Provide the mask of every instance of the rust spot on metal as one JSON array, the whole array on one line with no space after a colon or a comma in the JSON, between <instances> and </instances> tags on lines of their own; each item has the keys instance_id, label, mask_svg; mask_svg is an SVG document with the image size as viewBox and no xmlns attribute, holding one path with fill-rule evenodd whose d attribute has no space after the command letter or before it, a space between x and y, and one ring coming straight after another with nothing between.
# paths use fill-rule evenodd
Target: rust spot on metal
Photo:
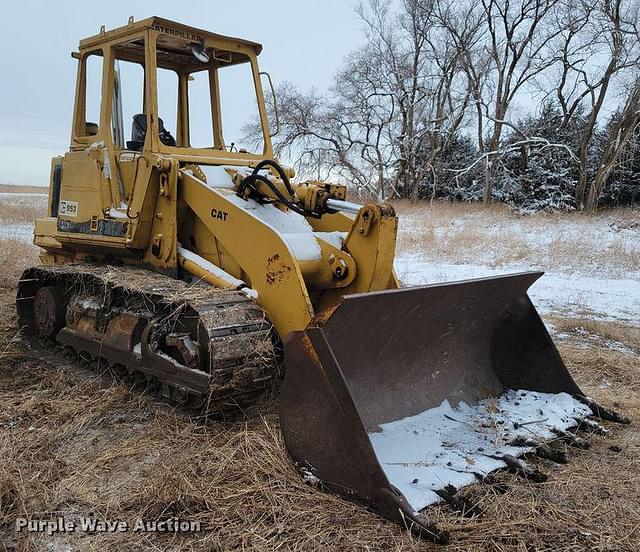
<instances>
[{"instance_id":1,"label":"rust spot on metal","mask_svg":"<svg viewBox=\"0 0 640 552\"><path fill-rule=\"evenodd\" d=\"M339 302L329 307L322 310L316 314L309 326L322 327L326 324L328 320L332 317L337 308L343 303L340 300Z\"/></svg>"},{"instance_id":2,"label":"rust spot on metal","mask_svg":"<svg viewBox=\"0 0 640 552\"><path fill-rule=\"evenodd\" d=\"M267 259L266 280L269 285L273 285L284 281L291 271L291 267L280 260L280 255L277 253Z\"/></svg>"},{"instance_id":3,"label":"rust spot on metal","mask_svg":"<svg viewBox=\"0 0 640 552\"><path fill-rule=\"evenodd\" d=\"M380 209L383 216L386 217L395 217L396 215L395 209L392 205L388 204L384 204L380 205Z\"/></svg>"}]
</instances>

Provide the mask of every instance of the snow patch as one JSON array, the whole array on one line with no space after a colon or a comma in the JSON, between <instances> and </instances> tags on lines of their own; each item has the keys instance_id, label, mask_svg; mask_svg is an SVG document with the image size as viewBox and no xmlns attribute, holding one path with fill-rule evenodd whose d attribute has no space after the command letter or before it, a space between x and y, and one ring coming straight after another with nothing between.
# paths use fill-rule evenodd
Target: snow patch
<instances>
[{"instance_id":1,"label":"snow patch","mask_svg":"<svg viewBox=\"0 0 640 552\"><path fill-rule=\"evenodd\" d=\"M97 311L101 309L102 306L95 297L88 297L80 300L78 304L82 309L87 310L93 310Z\"/></svg>"},{"instance_id":2,"label":"snow patch","mask_svg":"<svg viewBox=\"0 0 640 552\"><path fill-rule=\"evenodd\" d=\"M128 217L126 213L112 207L111 207L108 212L109 216L114 219L128 219ZM124 207L126 210L126 205Z\"/></svg>"},{"instance_id":3,"label":"snow patch","mask_svg":"<svg viewBox=\"0 0 640 552\"><path fill-rule=\"evenodd\" d=\"M290 248L295 258L300 261L310 261L322 259L321 248L317 241L312 227L304 217L289 210L283 210L272 204L261 204L252 199L242 199L234 193L226 193L225 196L228 200L275 229L279 233Z\"/></svg>"},{"instance_id":4,"label":"snow patch","mask_svg":"<svg viewBox=\"0 0 640 552\"><path fill-rule=\"evenodd\" d=\"M315 487L319 487L321 482L320 483L320 479L315 476L308 468L302 467L300 471L304 481L308 484Z\"/></svg>"},{"instance_id":5,"label":"snow patch","mask_svg":"<svg viewBox=\"0 0 640 552\"><path fill-rule=\"evenodd\" d=\"M105 179L110 180L112 172L111 171L111 165L108 150L104 148L103 155L103 168L102 172Z\"/></svg>"},{"instance_id":6,"label":"snow patch","mask_svg":"<svg viewBox=\"0 0 640 552\"><path fill-rule=\"evenodd\" d=\"M240 291L247 297L251 299L257 300L259 296L257 290L247 287L243 287Z\"/></svg>"},{"instance_id":7,"label":"snow patch","mask_svg":"<svg viewBox=\"0 0 640 552\"><path fill-rule=\"evenodd\" d=\"M570 274L555 272L546 272L530 288L529 295L541 314L566 314L591 317L607 320L620 320L640 324L640 278L606 278L576 274ZM499 268L470 264L453 264L434 261L426 261L416 255L404 255L396 259L395 266L399 278L405 285L416 285L464 280L466 279L502 275L528 270L535 270L536 267L515 264Z\"/></svg>"},{"instance_id":8,"label":"snow patch","mask_svg":"<svg viewBox=\"0 0 640 552\"><path fill-rule=\"evenodd\" d=\"M312 227L305 218L289 210L283 210L272 204L261 204L252 199L244 199L239 197L234 193L225 193L225 198L237 206L250 213L277 230L281 233L308 233L313 232Z\"/></svg>"},{"instance_id":9,"label":"snow patch","mask_svg":"<svg viewBox=\"0 0 640 552\"><path fill-rule=\"evenodd\" d=\"M21 203L25 201L25 199L28 203L30 199L40 200L40 199L48 197L48 193L43 192L41 193L23 192L0 192L0 199L16 200L16 203ZM45 190L48 188L44 188Z\"/></svg>"},{"instance_id":10,"label":"snow patch","mask_svg":"<svg viewBox=\"0 0 640 552\"><path fill-rule=\"evenodd\" d=\"M223 166L199 165L200 169L206 176L208 186L214 188L234 188L235 186L231 176L226 169L230 169L238 172L243 175L248 175L253 170L248 167L238 166Z\"/></svg>"},{"instance_id":11,"label":"snow patch","mask_svg":"<svg viewBox=\"0 0 640 552\"><path fill-rule=\"evenodd\" d=\"M281 235L291 250L295 258L299 261L311 261L320 260L322 257L322 252L320 246L312 233L290 233Z\"/></svg>"},{"instance_id":12,"label":"snow patch","mask_svg":"<svg viewBox=\"0 0 640 552\"><path fill-rule=\"evenodd\" d=\"M25 224L4 224L0 225L0 239L13 239L24 242L32 243L34 236L34 224L23 223Z\"/></svg>"},{"instance_id":13,"label":"snow patch","mask_svg":"<svg viewBox=\"0 0 640 552\"><path fill-rule=\"evenodd\" d=\"M589 408L566 393L553 394L519 390L507 390L497 399L485 399L473 407L463 402L453 408L446 399L438 406L411 417L380 425L381 431L369 432L369 438L382 468L390 482L402 492L414 510L418 511L441 500L435 492L449 484L460 487L473 483L477 474L483 476L507 465L498 457L508 454L517 457L533 449L525 446L514 446L510 444L517 436L542 440L554 437L553 428L566 430L593 412Z\"/></svg>"},{"instance_id":14,"label":"snow patch","mask_svg":"<svg viewBox=\"0 0 640 552\"><path fill-rule=\"evenodd\" d=\"M326 242L337 249L341 249L348 234L348 232L332 231L334 232L315 232L316 237Z\"/></svg>"}]
</instances>

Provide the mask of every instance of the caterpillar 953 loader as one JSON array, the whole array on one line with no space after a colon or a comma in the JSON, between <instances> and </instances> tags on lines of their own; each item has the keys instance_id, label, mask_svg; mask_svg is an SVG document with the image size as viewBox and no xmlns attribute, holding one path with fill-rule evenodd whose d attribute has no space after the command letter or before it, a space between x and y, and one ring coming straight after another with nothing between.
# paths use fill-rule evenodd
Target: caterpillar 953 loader
<instances>
[{"instance_id":1,"label":"caterpillar 953 loader","mask_svg":"<svg viewBox=\"0 0 640 552\"><path fill-rule=\"evenodd\" d=\"M274 161L269 123L257 58L262 46L154 17L100 33L79 42L76 96L70 150L52 161L47 216L36 220L34 242L42 248L41 265L25 271L18 285L17 310L23 334L34 346L49 348L86 363L105 363L113 372L152 385L163 397L208 415L251 405L278 377L279 343L283 343L285 373L280 395L280 421L288 451L305 472L328 488L442 542L447 537L430 524L421 509L443 496L443 486L465 484L507 463L510 455L532 450L531 439L519 447L499 439L524 437L506 428L501 437L483 432L499 416L505 429L512 419L536 428L540 438L564 431L591 413L616 418L584 397L571 377L525 291L542 274L532 273L402 289L393 271L398 220L391 205L348 203L345 185L316 181L290 182L295 173ZM259 120L260 148L238 147L242 127L229 123L238 113ZM253 101L254 113L239 112L241 99ZM480 429L459 440L474 419Z\"/></svg>"}]
</instances>

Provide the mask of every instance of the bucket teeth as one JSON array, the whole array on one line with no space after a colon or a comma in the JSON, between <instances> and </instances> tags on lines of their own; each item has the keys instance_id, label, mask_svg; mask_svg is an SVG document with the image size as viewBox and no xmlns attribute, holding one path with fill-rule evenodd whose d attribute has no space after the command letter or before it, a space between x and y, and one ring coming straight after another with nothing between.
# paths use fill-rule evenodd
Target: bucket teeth
<instances>
[{"instance_id":1,"label":"bucket teeth","mask_svg":"<svg viewBox=\"0 0 640 552\"><path fill-rule=\"evenodd\" d=\"M400 510L400 522L409 530L420 537L435 542L433 543L444 545L449 544L450 540L450 535L449 531L439 528L438 525L432 522L423 514L419 514L415 513L410 516Z\"/></svg>"},{"instance_id":2,"label":"bucket teeth","mask_svg":"<svg viewBox=\"0 0 640 552\"><path fill-rule=\"evenodd\" d=\"M504 461L507 465L509 469L520 475L521 475L530 480L537 483L542 483L548 480L548 476L537 469L529 465L525 461L510 454L506 454L502 455L495 455L491 457L497 459Z\"/></svg>"},{"instance_id":3,"label":"bucket teeth","mask_svg":"<svg viewBox=\"0 0 640 552\"><path fill-rule=\"evenodd\" d=\"M559 464L567 464L568 460L566 452L552 448L549 444L538 441L532 438L527 438L519 436L510 443L510 445L518 447L533 447L535 455L541 458L547 459Z\"/></svg>"},{"instance_id":4,"label":"bucket teeth","mask_svg":"<svg viewBox=\"0 0 640 552\"><path fill-rule=\"evenodd\" d=\"M591 446L589 442L572 432L558 429L559 428L553 428L550 430L558 436L558 437L569 445L573 447L585 450L589 449Z\"/></svg>"},{"instance_id":5,"label":"bucket teeth","mask_svg":"<svg viewBox=\"0 0 640 552\"><path fill-rule=\"evenodd\" d=\"M585 418L581 420L577 420L578 425L577 426L578 430L583 430L599 435L607 435L610 431L601 425L601 424L594 420L589 418Z\"/></svg>"},{"instance_id":6,"label":"bucket teeth","mask_svg":"<svg viewBox=\"0 0 640 552\"><path fill-rule=\"evenodd\" d=\"M464 517L474 517L479 515L483 512L478 505L474 503L466 497L458 494L458 489L452 485L447 485L443 488L435 491L453 510L460 513Z\"/></svg>"},{"instance_id":7,"label":"bucket teeth","mask_svg":"<svg viewBox=\"0 0 640 552\"><path fill-rule=\"evenodd\" d=\"M478 482L484 485L490 486L497 494L505 494L509 489L509 485L506 484L497 480L494 474L490 473L486 475L478 472L474 472L473 474Z\"/></svg>"},{"instance_id":8,"label":"bucket teeth","mask_svg":"<svg viewBox=\"0 0 640 552\"><path fill-rule=\"evenodd\" d=\"M593 412L595 416L607 421L623 424L631 424L631 419L611 409L604 407L591 398L583 395L574 395L575 398L590 408Z\"/></svg>"}]
</instances>

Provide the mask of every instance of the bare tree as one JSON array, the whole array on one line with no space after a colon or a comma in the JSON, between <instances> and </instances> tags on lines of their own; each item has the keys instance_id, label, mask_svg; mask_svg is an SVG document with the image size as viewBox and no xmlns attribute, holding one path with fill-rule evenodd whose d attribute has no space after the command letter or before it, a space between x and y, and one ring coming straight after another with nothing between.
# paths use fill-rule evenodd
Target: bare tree
<instances>
[{"instance_id":1,"label":"bare tree","mask_svg":"<svg viewBox=\"0 0 640 552\"><path fill-rule=\"evenodd\" d=\"M561 31L550 23L550 15L559 0L521 0L512 3L499 0L481 0L488 37L488 50L492 61L493 85L493 93L485 104L486 118L490 120L492 128L487 145L488 152L497 152L499 147L505 126L512 126L507 119L508 112L514 99L523 87L554 64L558 58L549 47L554 38ZM483 198L484 202L489 202L492 196L494 168L498 153L488 155Z\"/></svg>"},{"instance_id":2,"label":"bare tree","mask_svg":"<svg viewBox=\"0 0 640 552\"><path fill-rule=\"evenodd\" d=\"M579 173L575 194L577 207L595 208L625 141L637 125L637 85L631 88L618 127L614 128L595 171L592 162L593 140L605 110L611 108L612 90L640 66L635 0L362 0L357 10L365 29L365 44L348 57L327 94L303 93L287 83L279 87L282 132L273 140L278 154L295 159L298 167L318 177L335 177L350 183L357 193L383 199L396 194L416 200L428 189L432 194L452 176L464 179L473 190L467 197L478 197L478 176L483 200L488 203L494 194L493 185L512 186L513 178L509 176L515 152L519 151L524 169L531 153L560 148L571 154L565 158ZM559 107L562 128L572 128L571 133L551 132L547 137L518 129L520 115L513 105L524 105L530 113L552 97ZM463 144L464 156L451 156L451 144ZM468 136L475 135L478 152L474 152ZM461 166L443 165L453 159ZM570 143L557 138L571 136Z\"/></svg>"},{"instance_id":3,"label":"bare tree","mask_svg":"<svg viewBox=\"0 0 640 552\"><path fill-rule=\"evenodd\" d=\"M578 108L587 105L587 114L577 154L579 166L579 176L575 195L576 205L579 209L595 207L589 187L589 174L591 147L596 129L615 79L629 69L637 70L640 59L637 30L638 16L636 3L628 0L565 0L559 11L558 25L565 27L560 35L561 67L560 77L554 90L564 114L564 125L568 124L571 118L578 114ZM605 175L601 172L594 186L601 190L604 183L600 179Z\"/></svg>"},{"instance_id":4,"label":"bare tree","mask_svg":"<svg viewBox=\"0 0 640 552\"><path fill-rule=\"evenodd\" d=\"M394 138L397 149L397 164L392 186L396 191L402 182L408 182L413 197L413 189L418 187L418 138L421 133L419 126L423 118L420 111L427 94L425 74L425 54L427 47L427 35L429 31L429 19L432 12L432 1L401 0L402 13L399 15L393 11L393 3L389 0L367 0L360 3L357 12L363 22L367 39L367 48L372 52L380 65L381 79L398 109L398 120Z\"/></svg>"},{"instance_id":5,"label":"bare tree","mask_svg":"<svg viewBox=\"0 0 640 552\"><path fill-rule=\"evenodd\" d=\"M337 178L351 183L357 193L383 199L389 194L388 175L395 163L390 142L389 126L394 117L392 102L386 101L384 95L351 84L367 77L363 74L371 64L360 62L359 53L353 56L351 62L341 73L340 84L331 98L312 92L304 95L288 82L279 86L278 91L281 131L273 140L277 155L293 159L295 165L310 177L325 178Z\"/></svg>"},{"instance_id":6,"label":"bare tree","mask_svg":"<svg viewBox=\"0 0 640 552\"><path fill-rule=\"evenodd\" d=\"M474 108L476 118L475 122L477 142L480 151L484 151L484 132L485 90L491 65L491 59L485 46L486 34L484 26L484 15L473 1L462 2L455 0L439 0L435 10L435 19L443 31L443 41L455 47L461 67L467 78L467 85Z\"/></svg>"},{"instance_id":7,"label":"bare tree","mask_svg":"<svg viewBox=\"0 0 640 552\"><path fill-rule=\"evenodd\" d=\"M627 101L619 117L612 126L605 142L602 155L594 178L589 190L586 206L586 210L593 211L597 208L599 199L614 168L629 139L640 124L640 80L636 80L628 96Z\"/></svg>"},{"instance_id":8,"label":"bare tree","mask_svg":"<svg viewBox=\"0 0 640 552\"><path fill-rule=\"evenodd\" d=\"M303 94L290 85L280 86L279 97L282 133L273 140L278 153L295 157L298 165L321 167L324 172L342 177L352 183L359 193L367 193L381 199L394 194L402 194L417 200L420 183L433 174L433 166L442 149L463 123L471 93L458 49L447 41L440 26L434 25L432 3L424 0L401 0L398 12L390 0L367 0L358 10L366 29L366 45L350 55L337 75L329 95Z\"/></svg>"},{"instance_id":9,"label":"bare tree","mask_svg":"<svg viewBox=\"0 0 640 552\"><path fill-rule=\"evenodd\" d=\"M417 200L421 183L433 172L433 166L442 149L457 131L463 122L471 94L463 68L460 50L448 40L435 15L440 0L400 0L398 13L393 11L393 3L388 0L369 0L360 4L358 12L365 26L369 51L373 51L381 73L379 81L385 84L387 93L397 107L397 123L395 139L397 162L392 188L397 191L402 185L413 202Z\"/></svg>"}]
</instances>

